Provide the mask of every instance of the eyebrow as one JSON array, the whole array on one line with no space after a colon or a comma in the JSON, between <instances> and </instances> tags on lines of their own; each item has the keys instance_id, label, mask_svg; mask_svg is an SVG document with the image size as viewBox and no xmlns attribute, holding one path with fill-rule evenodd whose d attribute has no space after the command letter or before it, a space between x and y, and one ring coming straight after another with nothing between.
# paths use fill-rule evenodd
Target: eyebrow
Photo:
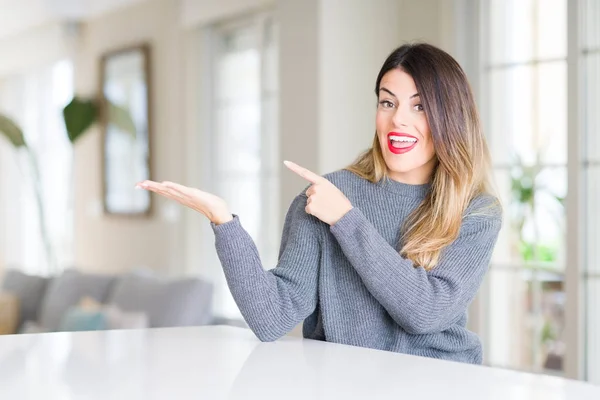
<instances>
[{"instance_id":1,"label":"eyebrow","mask_svg":"<svg viewBox=\"0 0 600 400\"><path fill-rule=\"evenodd\" d=\"M386 88L382 87L378 90L383 91L384 91L396 98L398 97L391 91ZM416 93L409 97L411 98L408 99L411 99L416 97L420 97L419 93Z\"/></svg>"}]
</instances>

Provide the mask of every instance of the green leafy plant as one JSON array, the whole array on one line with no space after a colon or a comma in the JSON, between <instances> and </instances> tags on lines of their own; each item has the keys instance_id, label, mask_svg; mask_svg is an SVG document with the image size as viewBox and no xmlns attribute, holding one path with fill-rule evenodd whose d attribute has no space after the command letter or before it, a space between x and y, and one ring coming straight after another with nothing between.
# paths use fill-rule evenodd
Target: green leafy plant
<instances>
[{"instance_id":1,"label":"green leafy plant","mask_svg":"<svg viewBox=\"0 0 600 400\"><path fill-rule=\"evenodd\" d=\"M8 117L0 114L0 132L4 134L7 139L12 143L15 148L26 147L25 139L23 134L21 130L14 121L13 121Z\"/></svg>"},{"instance_id":2,"label":"green leafy plant","mask_svg":"<svg viewBox=\"0 0 600 400\"><path fill-rule=\"evenodd\" d=\"M65 123L65 127L70 141L73 144L90 128L97 119L98 115L98 108L94 100L75 97L63 108L63 118Z\"/></svg>"},{"instance_id":3,"label":"green leafy plant","mask_svg":"<svg viewBox=\"0 0 600 400\"><path fill-rule=\"evenodd\" d=\"M552 262L556 260L558 253L558 248L552 244L544 243L534 243L527 240L523 237L523 230L526 223L534 218L536 207L536 198L542 193L556 200L561 206L564 205L564 198L556 194L549 188L541 183L539 178L542 168L540 165L540 157L538 153L538 162L532 166L523 165L520 158L515 155L515 161L511 173L511 186L513 200L517 206L517 211L513 221L515 228L519 235L519 244L518 248L522 258L525 261L535 261Z\"/></svg>"},{"instance_id":4,"label":"green leafy plant","mask_svg":"<svg viewBox=\"0 0 600 400\"><path fill-rule=\"evenodd\" d=\"M106 116L101 115L103 109L98 100L81 98L76 96L71 101L63 110L63 116L69 140L74 144L93 124L103 118L111 124L135 138L136 134L136 128L130 112L127 108L113 103L109 101L106 102Z\"/></svg>"}]
</instances>

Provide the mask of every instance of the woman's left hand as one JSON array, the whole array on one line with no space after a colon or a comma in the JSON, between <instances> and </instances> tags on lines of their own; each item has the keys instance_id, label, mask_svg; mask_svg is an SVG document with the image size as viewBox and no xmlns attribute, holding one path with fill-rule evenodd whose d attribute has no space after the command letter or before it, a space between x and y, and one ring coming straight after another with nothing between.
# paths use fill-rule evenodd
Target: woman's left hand
<instances>
[{"instance_id":1,"label":"woman's left hand","mask_svg":"<svg viewBox=\"0 0 600 400\"><path fill-rule=\"evenodd\" d=\"M283 161L288 168L313 184L305 191L308 198L305 211L321 220L329 225L333 225L337 222L349 211L354 208L347 197L334 185L326 179L296 164L289 161Z\"/></svg>"}]
</instances>

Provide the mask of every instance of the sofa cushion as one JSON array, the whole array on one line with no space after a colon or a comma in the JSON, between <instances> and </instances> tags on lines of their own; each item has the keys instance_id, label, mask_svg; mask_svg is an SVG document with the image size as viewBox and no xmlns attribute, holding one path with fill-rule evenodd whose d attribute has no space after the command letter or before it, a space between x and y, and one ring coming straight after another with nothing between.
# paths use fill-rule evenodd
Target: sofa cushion
<instances>
[{"instance_id":1,"label":"sofa cushion","mask_svg":"<svg viewBox=\"0 0 600 400\"><path fill-rule=\"evenodd\" d=\"M42 299L46 291L49 279L44 277L29 275L14 269L9 269L6 272L2 285L2 291L14 294L18 298L20 312L19 313L18 327L20 328L25 321L36 321L39 315L39 310Z\"/></svg>"},{"instance_id":2,"label":"sofa cushion","mask_svg":"<svg viewBox=\"0 0 600 400\"><path fill-rule=\"evenodd\" d=\"M100 302L105 302L115 278L114 276L84 273L74 270L67 270L61 275L53 280L47 290L42 303L40 314L40 325L45 329L49 331L56 331L60 329L61 321L64 316L70 308L78 304L81 299L87 296L92 298Z\"/></svg>"},{"instance_id":3,"label":"sofa cushion","mask_svg":"<svg viewBox=\"0 0 600 400\"><path fill-rule=\"evenodd\" d=\"M133 273L122 276L115 284L114 288L107 302L127 312L142 312L148 315L150 327L198 326L207 324L211 321L212 291L212 284L199 279L191 278L172 281L164 281L157 277L146 274Z\"/></svg>"}]
</instances>

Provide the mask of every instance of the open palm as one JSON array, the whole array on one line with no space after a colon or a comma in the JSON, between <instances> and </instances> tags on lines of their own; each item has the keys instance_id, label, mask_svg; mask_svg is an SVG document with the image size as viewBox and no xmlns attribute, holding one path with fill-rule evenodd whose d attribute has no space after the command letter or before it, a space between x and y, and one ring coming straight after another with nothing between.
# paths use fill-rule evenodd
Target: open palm
<instances>
[{"instance_id":1,"label":"open palm","mask_svg":"<svg viewBox=\"0 0 600 400\"><path fill-rule=\"evenodd\" d=\"M193 188L188 187L175 183L166 181L160 183L148 180L146 180L137 184L136 187L154 192L167 198L171 199L204 215L212 222L218 225L232 220L232 216L225 201L216 195Z\"/></svg>"}]
</instances>

